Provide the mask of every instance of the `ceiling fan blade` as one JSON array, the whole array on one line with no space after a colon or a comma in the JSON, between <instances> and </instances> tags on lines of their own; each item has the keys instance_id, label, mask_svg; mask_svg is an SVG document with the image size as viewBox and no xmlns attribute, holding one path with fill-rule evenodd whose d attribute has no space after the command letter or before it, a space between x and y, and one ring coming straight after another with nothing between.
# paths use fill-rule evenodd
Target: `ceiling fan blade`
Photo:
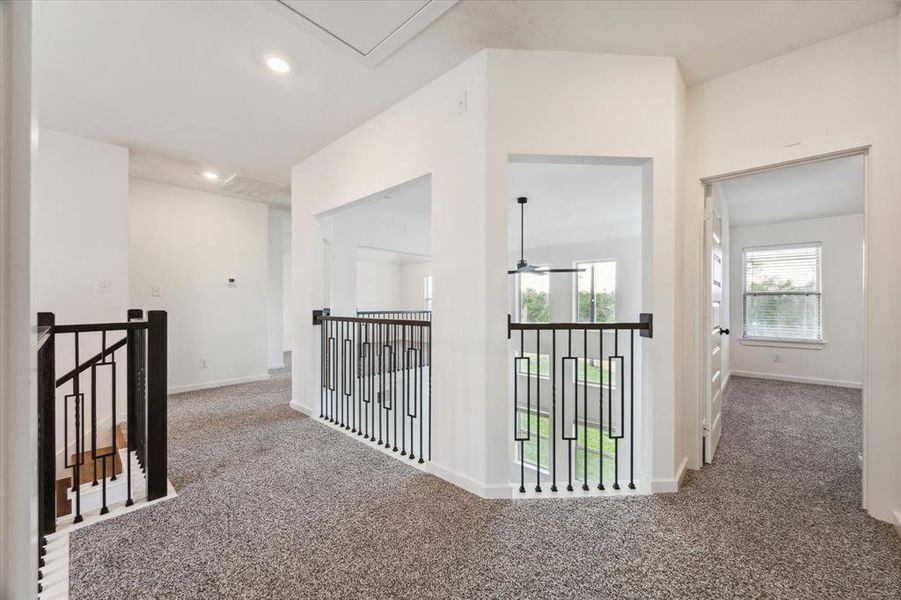
<instances>
[{"instance_id":1,"label":"ceiling fan blade","mask_svg":"<svg viewBox=\"0 0 901 600\"><path fill-rule=\"evenodd\" d=\"M544 268L536 272L541 273L580 273L586 271L586 269L570 268Z\"/></svg>"}]
</instances>

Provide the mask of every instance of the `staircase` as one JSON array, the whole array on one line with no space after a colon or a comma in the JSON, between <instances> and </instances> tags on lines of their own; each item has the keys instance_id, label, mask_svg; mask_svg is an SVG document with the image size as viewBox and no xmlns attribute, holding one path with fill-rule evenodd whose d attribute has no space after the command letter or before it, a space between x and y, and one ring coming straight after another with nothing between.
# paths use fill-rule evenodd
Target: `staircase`
<instances>
[{"instance_id":1,"label":"staircase","mask_svg":"<svg viewBox=\"0 0 901 600\"><path fill-rule=\"evenodd\" d=\"M40 332L38 354L38 522L40 532L38 590L41 597L66 597L68 578L59 573L68 571L68 535L74 529L124 512L175 495L167 478L167 317L165 311L149 311L146 321L142 310L129 310L126 322L57 325L53 313L38 313ZM63 340L72 343L69 357L57 352L57 343ZM61 366L62 376L57 377L57 362L64 362L60 355L72 362ZM101 350L85 359L81 356L91 347ZM125 394L121 394L117 382L125 382ZM116 423L123 409L126 421Z\"/></svg>"}]
</instances>

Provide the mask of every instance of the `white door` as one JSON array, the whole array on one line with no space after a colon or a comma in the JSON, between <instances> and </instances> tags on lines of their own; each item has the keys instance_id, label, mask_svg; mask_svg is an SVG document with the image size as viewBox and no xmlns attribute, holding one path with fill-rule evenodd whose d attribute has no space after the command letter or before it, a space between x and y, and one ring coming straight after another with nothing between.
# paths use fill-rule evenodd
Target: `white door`
<instances>
[{"instance_id":1,"label":"white door","mask_svg":"<svg viewBox=\"0 0 901 600\"><path fill-rule=\"evenodd\" d=\"M723 383L722 360L723 336L729 333L728 329L723 329L723 276L722 217L712 201L708 185L706 217L706 232L708 253L707 281L709 288L708 307L709 311L705 326L707 343L708 379L705 385L705 413L703 421L704 458L705 462L712 462L722 429L721 412Z\"/></svg>"}]
</instances>

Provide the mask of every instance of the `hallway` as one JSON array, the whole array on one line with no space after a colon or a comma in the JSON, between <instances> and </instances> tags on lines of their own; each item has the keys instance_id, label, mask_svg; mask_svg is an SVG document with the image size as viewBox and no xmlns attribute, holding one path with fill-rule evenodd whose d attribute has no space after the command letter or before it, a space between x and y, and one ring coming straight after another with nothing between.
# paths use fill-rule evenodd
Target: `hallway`
<instances>
[{"instance_id":1,"label":"hallway","mask_svg":"<svg viewBox=\"0 0 901 600\"><path fill-rule=\"evenodd\" d=\"M269 381L170 396L170 479L179 492L174 499L74 533L71 542L72 598L495 597L721 598L726 597L839 598L898 598L901 593L901 541L890 526L870 518L859 508L860 478L857 462L861 425L860 391L740 378L730 381L724 405L725 430L714 465L689 475L679 494L609 499L487 501L412 468L289 409L290 377L285 369Z\"/></svg>"}]
</instances>

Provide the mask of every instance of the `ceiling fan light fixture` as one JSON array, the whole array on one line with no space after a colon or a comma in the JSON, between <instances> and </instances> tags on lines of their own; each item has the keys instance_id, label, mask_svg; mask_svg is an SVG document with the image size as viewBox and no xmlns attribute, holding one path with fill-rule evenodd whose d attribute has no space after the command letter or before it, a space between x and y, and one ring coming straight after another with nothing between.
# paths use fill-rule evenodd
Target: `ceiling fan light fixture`
<instances>
[{"instance_id":1,"label":"ceiling fan light fixture","mask_svg":"<svg viewBox=\"0 0 901 600\"><path fill-rule=\"evenodd\" d=\"M521 208L521 256L517 263L516 269L507 271L509 275L528 273L539 275L544 275L552 273L574 273L586 271L585 269L571 268L560 268L538 267L529 264L524 257L524 209L525 205L528 201L527 197L523 196L516 199Z\"/></svg>"}]
</instances>

